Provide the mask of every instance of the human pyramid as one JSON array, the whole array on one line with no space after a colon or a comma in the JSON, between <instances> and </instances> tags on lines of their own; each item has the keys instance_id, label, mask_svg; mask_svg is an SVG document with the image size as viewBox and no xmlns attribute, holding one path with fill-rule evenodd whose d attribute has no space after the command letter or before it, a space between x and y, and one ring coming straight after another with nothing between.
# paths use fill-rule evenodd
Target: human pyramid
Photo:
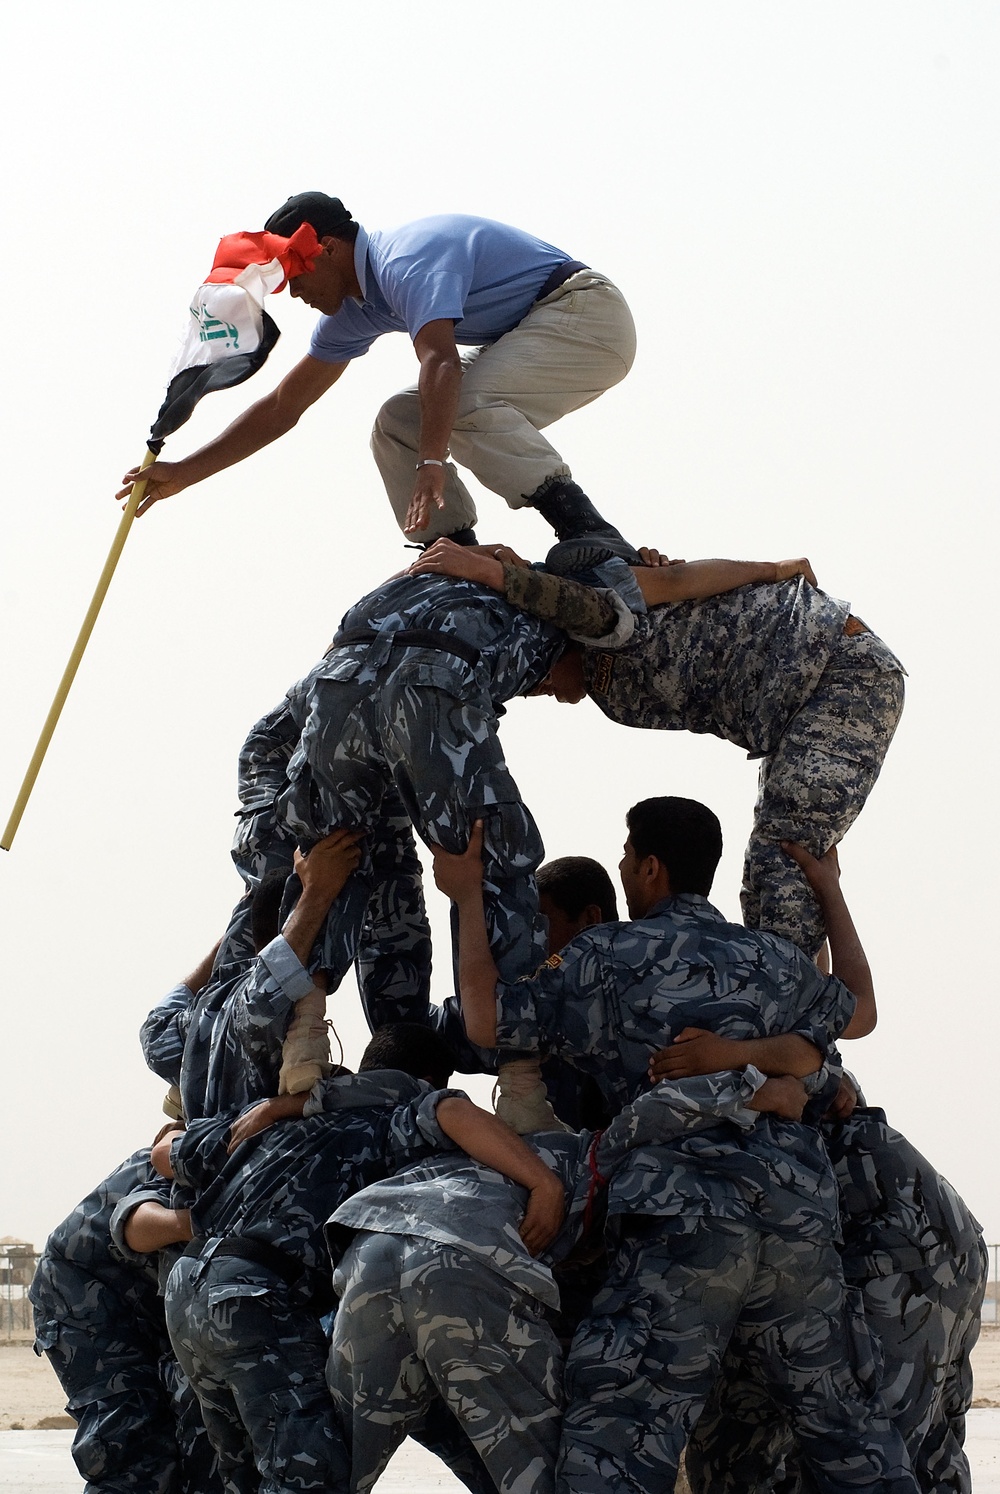
<instances>
[{"instance_id":1,"label":"human pyramid","mask_svg":"<svg viewBox=\"0 0 1000 1494\"><path fill-rule=\"evenodd\" d=\"M807 560L672 562L631 546L592 504L542 430L625 377L636 347L628 305L606 277L532 236L488 220L448 215L368 234L335 198L306 192L271 215L270 235L315 231L315 254L289 290L322 313L307 357L214 441L181 462L152 464L140 512L277 439L383 332L406 331L421 365L418 385L388 400L376 420L372 448L401 528L425 548L415 563L349 609L323 658L252 728L240 757L236 864L247 886L217 946L150 1014L140 1034L147 1064L170 1085L171 1125L100 1184L50 1237L32 1288L39 1351L49 1354L78 1423L73 1454L89 1488L133 1494L366 1494L407 1434L438 1453L475 1494L663 1494L685 1466L694 1491L969 1491L962 1441L986 1266L980 1228L954 1190L862 1096L835 1045L870 1033L877 1019L872 975L841 889L836 847L867 800L903 707L903 668L849 605L821 592ZM621 922L606 869L583 856L550 861L500 750L498 715L516 695L589 698L621 725L715 734L761 759L760 788L743 872L742 925L729 924L707 900L723 843L717 816L696 801L664 795L631 806L620 873L629 918ZM506 545L478 545L475 508L454 461L514 507L533 506L556 531L544 563L530 565ZM414 832L433 852L436 882L453 902L456 994L432 1005L430 940ZM372 1038L355 1075L330 1061L326 1005L353 964ZM496 1115L448 1085L454 1070L498 1074Z\"/></svg>"}]
</instances>

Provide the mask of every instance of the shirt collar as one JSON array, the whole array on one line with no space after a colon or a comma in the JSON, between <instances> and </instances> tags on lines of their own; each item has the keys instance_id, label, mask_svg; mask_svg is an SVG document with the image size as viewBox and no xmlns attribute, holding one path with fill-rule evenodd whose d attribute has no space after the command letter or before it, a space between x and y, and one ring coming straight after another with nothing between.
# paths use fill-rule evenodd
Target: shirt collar
<instances>
[{"instance_id":1,"label":"shirt collar","mask_svg":"<svg viewBox=\"0 0 1000 1494\"><path fill-rule=\"evenodd\" d=\"M367 298L367 280L369 235L363 226L359 225L354 247L354 264L356 273L361 289L361 301L365 302Z\"/></svg>"},{"instance_id":2,"label":"shirt collar","mask_svg":"<svg viewBox=\"0 0 1000 1494\"><path fill-rule=\"evenodd\" d=\"M644 917L648 918L662 916L676 916L680 914L697 915L700 919L720 922L727 922L723 914L712 905L705 896L696 894L680 894L665 898L654 905ZM645 921L639 918L638 922Z\"/></svg>"}]
</instances>

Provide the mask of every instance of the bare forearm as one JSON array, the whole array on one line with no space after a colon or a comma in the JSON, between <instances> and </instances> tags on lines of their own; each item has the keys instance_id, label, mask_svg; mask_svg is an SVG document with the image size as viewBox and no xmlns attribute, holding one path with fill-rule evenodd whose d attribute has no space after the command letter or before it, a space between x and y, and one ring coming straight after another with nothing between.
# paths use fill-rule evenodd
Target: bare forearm
<instances>
[{"instance_id":1,"label":"bare forearm","mask_svg":"<svg viewBox=\"0 0 1000 1494\"><path fill-rule=\"evenodd\" d=\"M251 406L239 416L217 437L177 464L189 485L199 482L241 461L279 438L294 427L301 412L278 399L275 391Z\"/></svg>"},{"instance_id":2,"label":"bare forearm","mask_svg":"<svg viewBox=\"0 0 1000 1494\"><path fill-rule=\"evenodd\" d=\"M314 943L325 920L332 901L324 889L310 889L306 887L303 891L293 911L282 928L282 936L302 965L308 965Z\"/></svg>"},{"instance_id":3,"label":"bare forearm","mask_svg":"<svg viewBox=\"0 0 1000 1494\"><path fill-rule=\"evenodd\" d=\"M496 991L498 973L490 948L480 887L457 903L459 926L459 982L462 1011L467 1034L471 1042L483 1047L493 1047L496 1043Z\"/></svg>"},{"instance_id":4,"label":"bare forearm","mask_svg":"<svg viewBox=\"0 0 1000 1494\"><path fill-rule=\"evenodd\" d=\"M831 955L832 974L842 981L856 998L856 1009L842 1036L849 1039L863 1037L873 1030L877 1022L877 1011L873 980L868 960L848 907L838 888L835 895L821 900Z\"/></svg>"},{"instance_id":5,"label":"bare forearm","mask_svg":"<svg viewBox=\"0 0 1000 1494\"><path fill-rule=\"evenodd\" d=\"M751 583L772 582L777 579L778 563L717 559L704 559L662 567L634 567L634 572L647 605L705 599Z\"/></svg>"},{"instance_id":6,"label":"bare forearm","mask_svg":"<svg viewBox=\"0 0 1000 1494\"><path fill-rule=\"evenodd\" d=\"M507 1126L495 1116L485 1111L466 1098L450 1097L438 1103L436 1114L439 1126L451 1140L477 1162L494 1169L518 1184L531 1189L549 1184L553 1175L536 1154Z\"/></svg>"},{"instance_id":7,"label":"bare forearm","mask_svg":"<svg viewBox=\"0 0 1000 1494\"><path fill-rule=\"evenodd\" d=\"M340 378L348 363L329 363L307 356L290 371L274 390L245 411L219 436L176 466L177 475L183 478L185 485L202 480L218 471L237 463L291 430L305 411Z\"/></svg>"},{"instance_id":8,"label":"bare forearm","mask_svg":"<svg viewBox=\"0 0 1000 1494\"><path fill-rule=\"evenodd\" d=\"M750 1063L767 1076L777 1076L790 1075L801 1079L821 1069L823 1059L818 1049L806 1039L796 1034L786 1034L756 1039L748 1039L738 1044L744 1055L741 1067Z\"/></svg>"},{"instance_id":9,"label":"bare forearm","mask_svg":"<svg viewBox=\"0 0 1000 1494\"><path fill-rule=\"evenodd\" d=\"M462 382L461 360L432 356L422 361L418 383L421 413L421 423L418 459L444 460L454 425Z\"/></svg>"},{"instance_id":10,"label":"bare forearm","mask_svg":"<svg viewBox=\"0 0 1000 1494\"><path fill-rule=\"evenodd\" d=\"M189 1241L192 1236L189 1210L168 1208L148 1199L139 1205L128 1218L124 1232L125 1242L131 1250L142 1254L154 1252L172 1244Z\"/></svg>"}]
</instances>

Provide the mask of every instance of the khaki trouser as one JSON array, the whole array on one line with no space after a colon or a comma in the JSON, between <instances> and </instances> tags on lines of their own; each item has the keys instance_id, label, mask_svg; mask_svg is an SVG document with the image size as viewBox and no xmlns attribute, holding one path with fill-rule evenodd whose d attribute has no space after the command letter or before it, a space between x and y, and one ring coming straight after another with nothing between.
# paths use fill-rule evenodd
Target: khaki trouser
<instances>
[{"instance_id":1,"label":"khaki trouser","mask_svg":"<svg viewBox=\"0 0 1000 1494\"><path fill-rule=\"evenodd\" d=\"M449 449L455 461L472 472L478 481L518 509L550 479L570 478L570 468L540 431L562 416L589 403L625 377L635 356L635 330L631 314L621 292L605 277L589 269L580 271L530 309L519 324L495 343L463 355L463 385ZM420 427L420 402L416 385L391 397L380 410L372 432L371 447L401 529L414 486ZM416 536L425 541L476 524L476 507L453 462L446 466L445 509L433 511L426 529Z\"/></svg>"}]
</instances>

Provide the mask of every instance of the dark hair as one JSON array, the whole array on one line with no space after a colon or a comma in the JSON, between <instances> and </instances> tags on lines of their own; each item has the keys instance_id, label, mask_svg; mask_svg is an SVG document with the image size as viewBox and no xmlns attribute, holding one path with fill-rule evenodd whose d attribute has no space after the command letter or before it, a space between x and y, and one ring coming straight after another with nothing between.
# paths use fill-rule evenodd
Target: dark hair
<instances>
[{"instance_id":1,"label":"dark hair","mask_svg":"<svg viewBox=\"0 0 1000 1494\"><path fill-rule=\"evenodd\" d=\"M430 1027L417 1023L402 1022L386 1024L375 1031L361 1058L358 1073L378 1069L396 1069L419 1079L428 1079L436 1089L446 1087L455 1066L453 1054L447 1044Z\"/></svg>"},{"instance_id":2,"label":"dark hair","mask_svg":"<svg viewBox=\"0 0 1000 1494\"><path fill-rule=\"evenodd\" d=\"M721 825L714 813L698 801L671 796L643 800L631 808L626 817L631 843L639 859L653 854L665 865L673 894L694 893L708 896L723 847Z\"/></svg>"},{"instance_id":3,"label":"dark hair","mask_svg":"<svg viewBox=\"0 0 1000 1494\"><path fill-rule=\"evenodd\" d=\"M266 874L252 895L251 908L251 932L255 951L259 954L278 934L281 926L280 911L288 874L278 868Z\"/></svg>"},{"instance_id":4,"label":"dark hair","mask_svg":"<svg viewBox=\"0 0 1000 1494\"><path fill-rule=\"evenodd\" d=\"M320 239L330 236L352 242L356 239L359 227L340 199L313 191L290 196L283 205L270 215L265 224L265 230L288 238L304 223L309 222Z\"/></svg>"},{"instance_id":5,"label":"dark hair","mask_svg":"<svg viewBox=\"0 0 1000 1494\"><path fill-rule=\"evenodd\" d=\"M538 869L536 876L539 893L544 894L567 916L574 919L579 917L587 906L595 904L600 908L603 922L617 920L618 914L616 895L612 881L604 867L594 859L582 856L568 856L549 861Z\"/></svg>"}]
</instances>

